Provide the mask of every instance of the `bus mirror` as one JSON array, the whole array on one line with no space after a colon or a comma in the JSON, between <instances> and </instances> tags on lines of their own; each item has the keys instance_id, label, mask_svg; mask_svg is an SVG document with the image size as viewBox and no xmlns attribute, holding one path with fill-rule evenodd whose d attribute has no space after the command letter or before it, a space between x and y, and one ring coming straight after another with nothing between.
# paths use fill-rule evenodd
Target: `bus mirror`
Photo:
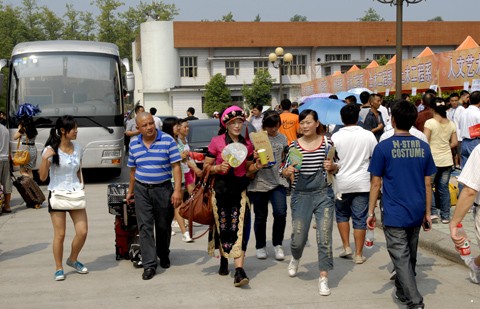
<instances>
[{"instance_id":1,"label":"bus mirror","mask_svg":"<svg viewBox=\"0 0 480 309\"><path fill-rule=\"evenodd\" d=\"M2 95L3 90L3 86L4 74L0 73L0 95Z\"/></svg>"},{"instance_id":2,"label":"bus mirror","mask_svg":"<svg viewBox=\"0 0 480 309\"><path fill-rule=\"evenodd\" d=\"M129 92L133 91L135 87L135 80L133 72L131 72L127 71L125 75L125 80L126 90Z\"/></svg>"},{"instance_id":3,"label":"bus mirror","mask_svg":"<svg viewBox=\"0 0 480 309\"><path fill-rule=\"evenodd\" d=\"M127 72L130 71L129 62L128 58L123 58L122 61L122 63L125 67Z\"/></svg>"},{"instance_id":4,"label":"bus mirror","mask_svg":"<svg viewBox=\"0 0 480 309\"><path fill-rule=\"evenodd\" d=\"M0 70L4 67L8 65L8 61L5 59L0 59Z\"/></svg>"}]
</instances>

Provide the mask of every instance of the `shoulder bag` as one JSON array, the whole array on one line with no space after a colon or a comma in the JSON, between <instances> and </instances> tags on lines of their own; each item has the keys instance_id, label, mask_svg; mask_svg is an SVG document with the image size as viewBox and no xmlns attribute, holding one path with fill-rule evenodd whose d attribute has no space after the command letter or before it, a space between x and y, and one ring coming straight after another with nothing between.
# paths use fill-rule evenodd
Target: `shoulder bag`
<instances>
[{"instance_id":1,"label":"shoulder bag","mask_svg":"<svg viewBox=\"0 0 480 309\"><path fill-rule=\"evenodd\" d=\"M177 207L179 211L180 216L189 221L189 232L192 237L192 221L203 225L213 225L214 221L213 208L211 202L212 193L214 189L215 177L210 177L210 168L208 168L201 182L197 184L189 198Z\"/></svg>"},{"instance_id":2,"label":"shoulder bag","mask_svg":"<svg viewBox=\"0 0 480 309\"><path fill-rule=\"evenodd\" d=\"M85 189L73 191L59 190L55 190L51 191L50 204L53 210L73 210L84 209L86 206L86 200Z\"/></svg>"},{"instance_id":3,"label":"shoulder bag","mask_svg":"<svg viewBox=\"0 0 480 309\"><path fill-rule=\"evenodd\" d=\"M18 140L17 147L17 149L14 155L13 160L13 165L16 166L21 166L26 165L29 163L30 159L30 153L28 149L29 148L24 149L20 149L21 135ZM28 137L26 140L28 144Z\"/></svg>"}]
</instances>

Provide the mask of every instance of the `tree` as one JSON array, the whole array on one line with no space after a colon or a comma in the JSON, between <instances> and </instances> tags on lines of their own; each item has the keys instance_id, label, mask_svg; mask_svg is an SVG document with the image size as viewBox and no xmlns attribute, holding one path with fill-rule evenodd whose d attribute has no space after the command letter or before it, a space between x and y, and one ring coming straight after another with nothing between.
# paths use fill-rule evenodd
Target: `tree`
<instances>
[{"instance_id":1,"label":"tree","mask_svg":"<svg viewBox=\"0 0 480 309\"><path fill-rule=\"evenodd\" d=\"M23 7L20 12L20 17L23 21L23 29L21 30L22 34L26 41L44 40L45 38L42 28L42 24L41 23L42 19L42 15L38 6L36 0L23 0L22 3Z\"/></svg>"},{"instance_id":2,"label":"tree","mask_svg":"<svg viewBox=\"0 0 480 309\"><path fill-rule=\"evenodd\" d=\"M387 64L389 60L387 59L385 55L383 55L378 59L376 60L379 65L382 66Z\"/></svg>"},{"instance_id":3,"label":"tree","mask_svg":"<svg viewBox=\"0 0 480 309\"><path fill-rule=\"evenodd\" d=\"M294 16L290 18L290 22L306 22L308 21L306 16L302 16L302 15L295 14Z\"/></svg>"},{"instance_id":4,"label":"tree","mask_svg":"<svg viewBox=\"0 0 480 309\"><path fill-rule=\"evenodd\" d=\"M260 14L257 14L254 20L252 21L256 22L260 22L261 20Z\"/></svg>"},{"instance_id":5,"label":"tree","mask_svg":"<svg viewBox=\"0 0 480 309\"><path fill-rule=\"evenodd\" d=\"M95 40L95 33L94 33L97 27L96 24L94 17L93 19L93 14L90 12L81 12L80 14L81 26L81 38L84 40Z\"/></svg>"},{"instance_id":6,"label":"tree","mask_svg":"<svg viewBox=\"0 0 480 309\"><path fill-rule=\"evenodd\" d=\"M233 20L233 15L231 11L228 14L223 16L221 21L226 22L235 22L234 18Z\"/></svg>"},{"instance_id":7,"label":"tree","mask_svg":"<svg viewBox=\"0 0 480 309\"><path fill-rule=\"evenodd\" d=\"M205 111L208 115L212 116L214 111L218 111L222 110L228 106L232 102L230 89L226 86L226 77L217 72L205 86L206 89L204 94L205 96Z\"/></svg>"},{"instance_id":8,"label":"tree","mask_svg":"<svg viewBox=\"0 0 480 309\"><path fill-rule=\"evenodd\" d=\"M252 109L255 104L267 105L271 105L271 91L273 84L274 80L266 68L265 70L258 70L250 88L245 83L242 88L242 94L250 109Z\"/></svg>"},{"instance_id":9,"label":"tree","mask_svg":"<svg viewBox=\"0 0 480 309\"><path fill-rule=\"evenodd\" d=\"M100 14L97 19L98 25L98 40L103 42L107 42L116 43L119 37L118 29L118 25L119 21L118 18L118 14L116 14L116 10L125 3L115 0L95 0L95 2L100 11Z\"/></svg>"},{"instance_id":10,"label":"tree","mask_svg":"<svg viewBox=\"0 0 480 309\"><path fill-rule=\"evenodd\" d=\"M64 26L64 22L52 11L46 7L42 7L41 12L41 22L45 39L48 40L57 40L61 38L63 33Z\"/></svg>"},{"instance_id":11,"label":"tree","mask_svg":"<svg viewBox=\"0 0 480 309\"><path fill-rule=\"evenodd\" d=\"M75 10L73 4L66 4L66 11L63 17L64 17L65 21L64 25L65 25L63 38L69 40L77 40L81 38L81 34L79 31L80 26L79 15L80 15L79 11Z\"/></svg>"},{"instance_id":12,"label":"tree","mask_svg":"<svg viewBox=\"0 0 480 309\"><path fill-rule=\"evenodd\" d=\"M437 16L433 18L428 20L429 21L444 21L442 17L441 16Z\"/></svg>"},{"instance_id":13,"label":"tree","mask_svg":"<svg viewBox=\"0 0 480 309\"><path fill-rule=\"evenodd\" d=\"M372 22L373 21L384 21L384 17L383 19L373 8L369 8L366 12L365 10L365 15L362 17L357 19L360 21Z\"/></svg>"}]
</instances>

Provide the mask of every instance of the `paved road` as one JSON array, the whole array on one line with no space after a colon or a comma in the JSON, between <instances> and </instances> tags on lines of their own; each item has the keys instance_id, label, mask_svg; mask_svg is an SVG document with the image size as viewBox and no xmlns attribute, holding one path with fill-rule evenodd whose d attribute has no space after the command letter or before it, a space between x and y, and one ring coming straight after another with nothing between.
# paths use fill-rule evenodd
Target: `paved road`
<instances>
[{"instance_id":1,"label":"paved road","mask_svg":"<svg viewBox=\"0 0 480 309\"><path fill-rule=\"evenodd\" d=\"M53 281L54 265L51 249L52 228L47 210L43 208L39 210L26 208L15 190L12 202L14 213L0 216L0 308L89 308L174 308L268 308L272 307L291 308L403 308L392 300L393 284L389 279L387 268L391 267L382 232L377 230L374 248L364 252L368 259L364 265L356 265L351 261L338 258L341 247L338 231L334 227L334 260L335 268L330 274L331 297L323 297L318 294L317 285L318 276L316 246L308 246L305 250L297 278L288 278L287 267L290 256L289 244L290 226L287 225L285 245L287 260L279 262L272 259L273 251L270 241L268 249L270 256L267 260L257 260L255 256L253 232L247 253L246 271L251 280L250 286L241 289L233 287L233 275L221 277L217 274L219 260L206 255L206 238L201 239L189 244L182 243L180 233L172 238L171 269L165 270L158 268L157 275L151 281L142 281L140 269L135 269L128 260L116 261L114 251L113 215L108 214L106 190L108 181L91 181L86 185L88 200L89 236L80 257L91 272L86 275L76 274L66 265L66 281L58 282ZM480 286L469 283L466 267L420 248L417 279L427 307L444 308L480 308ZM67 256L73 230L70 220L68 224L65 252ZM124 182L125 174L112 182ZM315 239L315 230L311 229L309 239Z\"/></svg>"}]
</instances>

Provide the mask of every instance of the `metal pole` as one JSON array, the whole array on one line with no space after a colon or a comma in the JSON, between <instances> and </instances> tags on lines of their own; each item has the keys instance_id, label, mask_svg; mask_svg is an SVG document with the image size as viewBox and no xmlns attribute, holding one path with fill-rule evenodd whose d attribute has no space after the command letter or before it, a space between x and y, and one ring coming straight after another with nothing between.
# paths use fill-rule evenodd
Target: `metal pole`
<instances>
[{"instance_id":1,"label":"metal pole","mask_svg":"<svg viewBox=\"0 0 480 309\"><path fill-rule=\"evenodd\" d=\"M396 23L396 88L395 97L397 100L401 100L402 88L402 51L403 45L402 47L403 32L402 28L403 28L403 0L397 0Z\"/></svg>"},{"instance_id":2,"label":"metal pole","mask_svg":"<svg viewBox=\"0 0 480 309\"><path fill-rule=\"evenodd\" d=\"M280 104L282 100L282 73L283 65L282 60L280 60L278 65L279 75L279 99L278 104Z\"/></svg>"}]
</instances>

